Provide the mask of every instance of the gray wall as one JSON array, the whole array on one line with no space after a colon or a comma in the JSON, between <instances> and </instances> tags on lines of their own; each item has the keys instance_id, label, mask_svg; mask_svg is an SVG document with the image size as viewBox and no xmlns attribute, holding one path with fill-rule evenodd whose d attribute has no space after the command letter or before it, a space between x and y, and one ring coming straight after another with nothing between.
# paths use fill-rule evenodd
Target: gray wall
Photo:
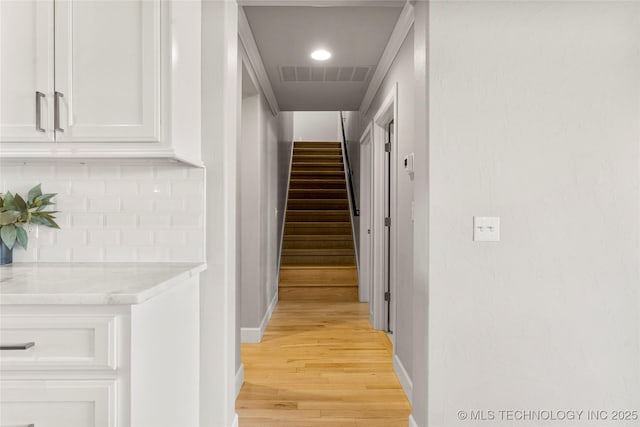
<instances>
[{"instance_id":1,"label":"gray wall","mask_svg":"<svg viewBox=\"0 0 640 427\"><path fill-rule=\"evenodd\" d=\"M429 191L429 283L428 426L433 427L459 425L458 411L472 409L571 409L632 410L640 407L639 289L640 231L640 2L475 2L431 2L429 24L429 149L427 157L418 159L429 171L429 188L416 188L416 192ZM502 241L498 243L472 242L472 216L489 215L502 217ZM618 426L637 425L637 421L615 422ZM486 425L480 422L468 422L464 425Z\"/></svg>"},{"instance_id":2,"label":"gray wall","mask_svg":"<svg viewBox=\"0 0 640 427\"><path fill-rule=\"evenodd\" d=\"M412 375L413 343L413 320L412 316L413 296L413 222L411 218L411 206L414 190L413 179L403 171L402 161L405 156L413 151L414 141L414 68L413 62L414 46L413 30L411 30L404 41L369 109L364 116L358 112L350 112L346 114L347 119L345 125L348 135L350 153L359 153L352 157L358 159L354 163L354 177L359 197L359 168L361 161L359 154L360 149L359 140L366 126L370 124L386 98L398 85L398 116L396 124L397 140L397 154L396 165L397 173L395 180L397 184L395 195L397 206L392 232L396 233L397 243L396 294L395 353L409 375ZM384 143L384 141L375 141L374 143Z\"/></svg>"},{"instance_id":3,"label":"gray wall","mask_svg":"<svg viewBox=\"0 0 640 427\"><path fill-rule=\"evenodd\" d=\"M290 150L292 145L291 139L293 130L292 113L284 112L277 116L273 116L264 96L258 89L251 90L251 74L245 71L243 77L243 89L240 145L238 145L237 230L237 271L239 295L239 307L238 327L241 339L243 328L255 330L260 327L277 292L278 268L281 234L284 221L284 206L286 197ZM237 357L237 369L240 365L240 358Z\"/></svg>"},{"instance_id":4,"label":"gray wall","mask_svg":"<svg viewBox=\"0 0 640 427\"><path fill-rule=\"evenodd\" d=\"M347 141L346 147L351 165L351 176L353 187L353 197L355 198L358 208L360 207L360 146L359 139L360 135L359 111L343 112L345 132ZM359 256L359 232L360 220L359 216L353 216L354 235L355 247L357 256Z\"/></svg>"},{"instance_id":5,"label":"gray wall","mask_svg":"<svg viewBox=\"0 0 640 427\"><path fill-rule=\"evenodd\" d=\"M240 328L259 326L266 309L267 300L265 284L267 280L263 258L267 248L261 244L265 233L263 226L264 211L262 207L265 197L262 177L265 164L264 147L265 143L260 136L261 108L259 95L242 98L242 115L241 142L238 148L238 207L237 212L239 239L237 244L238 252L238 270L237 275L240 286Z\"/></svg>"},{"instance_id":6,"label":"gray wall","mask_svg":"<svg viewBox=\"0 0 640 427\"><path fill-rule=\"evenodd\" d=\"M281 112L279 115L279 123L277 151L277 207L278 211L277 216L277 253L279 254L281 250L281 238L283 230L285 217L285 210L287 198L289 176L291 164L291 153L293 146L293 112Z\"/></svg>"}]
</instances>

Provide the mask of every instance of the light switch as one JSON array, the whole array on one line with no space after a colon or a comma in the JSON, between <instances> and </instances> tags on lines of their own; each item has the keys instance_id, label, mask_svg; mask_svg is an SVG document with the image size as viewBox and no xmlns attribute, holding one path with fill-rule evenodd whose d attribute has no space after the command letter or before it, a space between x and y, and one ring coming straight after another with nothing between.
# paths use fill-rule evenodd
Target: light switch
<instances>
[{"instance_id":1,"label":"light switch","mask_svg":"<svg viewBox=\"0 0 640 427\"><path fill-rule=\"evenodd\" d=\"M474 227L474 231L473 238L474 241L500 241L500 217L474 217L473 223Z\"/></svg>"}]
</instances>

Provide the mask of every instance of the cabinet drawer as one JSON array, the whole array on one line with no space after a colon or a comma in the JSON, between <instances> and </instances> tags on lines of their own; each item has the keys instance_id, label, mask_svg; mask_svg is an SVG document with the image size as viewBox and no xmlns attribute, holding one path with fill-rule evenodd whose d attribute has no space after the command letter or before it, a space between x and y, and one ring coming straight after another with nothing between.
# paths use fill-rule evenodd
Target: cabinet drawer
<instances>
[{"instance_id":1,"label":"cabinet drawer","mask_svg":"<svg viewBox=\"0 0 640 427\"><path fill-rule=\"evenodd\" d=\"M4 348L0 352L0 368L4 370L58 369L116 369L115 343L116 337L115 318L111 316L49 317L2 316L0 320L0 345Z\"/></svg>"},{"instance_id":2,"label":"cabinet drawer","mask_svg":"<svg viewBox=\"0 0 640 427\"><path fill-rule=\"evenodd\" d=\"M115 426L115 382L111 381L1 381L0 427L28 426L41 427L110 427Z\"/></svg>"}]
</instances>

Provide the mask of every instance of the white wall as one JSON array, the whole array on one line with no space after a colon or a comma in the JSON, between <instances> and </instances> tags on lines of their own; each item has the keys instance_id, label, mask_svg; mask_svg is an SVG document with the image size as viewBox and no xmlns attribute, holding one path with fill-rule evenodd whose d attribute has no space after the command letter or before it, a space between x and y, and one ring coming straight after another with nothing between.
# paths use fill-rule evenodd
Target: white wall
<instances>
[{"instance_id":1,"label":"white wall","mask_svg":"<svg viewBox=\"0 0 640 427\"><path fill-rule=\"evenodd\" d=\"M241 89L238 83L239 62L238 57L238 7L235 1L202 1L202 158L207 167L206 222L206 256L208 270L201 275L200 319L201 323L201 350L200 425L204 427L232 426L237 420L235 408L236 316L236 155L240 122L240 105Z\"/></svg>"},{"instance_id":2,"label":"white wall","mask_svg":"<svg viewBox=\"0 0 640 427\"><path fill-rule=\"evenodd\" d=\"M334 111L324 112L315 112L297 111L293 113L294 117L294 139L297 141L307 141L332 142L341 141L341 131L339 119L339 113Z\"/></svg>"},{"instance_id":3,"label":"white wall","mask_svg":"<svg viewBox=\"0 0 640 427\"><path fill-rule=\"evenodd\" d=\"M14 262L151 262L182 261L196 262L204 260L204 169L163 162L100 160L87 161L35 161L24 163L4 161L0 167L0 192L17 192L25 196L30 188L41 183L44 192L56 193L54 210L58 210L57 221L61 228L57 230L41 226L28 226L29 244L26 251L21 248L14 249Z\"/></svg>"},{"instance_id":4,"label":"white wall","mask_svg":"<svg viewBox=\"0 0 640 427\"><path fill-rule=\"evenodd\" d=\"M431 2L429 24L429 109L430 232L429 289L429 427L459 425L458 411L474 409L564 409L637 410L640 406L640 349L639 345L640 261L640 3L636 2ZM473 243L471 236L473 215L493 215L502 217L502 241L498 243ZM638 421L606 421L596 425L636 426ZM467 421L465 426L481 426L487 422ZM585 421L563 425L592 425Z\"/></svg>"}]
</instances>

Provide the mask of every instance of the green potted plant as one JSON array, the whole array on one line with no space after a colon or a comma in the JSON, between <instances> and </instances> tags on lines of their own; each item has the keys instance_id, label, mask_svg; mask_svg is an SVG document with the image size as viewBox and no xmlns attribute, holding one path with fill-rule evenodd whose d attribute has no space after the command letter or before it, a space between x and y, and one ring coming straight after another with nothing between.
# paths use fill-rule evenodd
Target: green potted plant
<instances>
[{"instance_id":1,"label":"green potted plant","mask_svg":"<svg viewBox=\"0 0 640 427\"><path fill-rule=\"evenodd\" d=\"M8 264L12 263L13 255L12 250L16 244L26 249L28 244L28 237L27 232L23 228L25 224L33 224L42 225L53 228L60 228L56 222L54 214L58 211L47 211L44 209L53 204L52 198L57 194L53 193L42 194L41 185L39 184L28 191L27 199L17 194L12 194L10 191L5 194L0 194L0 265Z\"/></svg>"}]
</instances>

